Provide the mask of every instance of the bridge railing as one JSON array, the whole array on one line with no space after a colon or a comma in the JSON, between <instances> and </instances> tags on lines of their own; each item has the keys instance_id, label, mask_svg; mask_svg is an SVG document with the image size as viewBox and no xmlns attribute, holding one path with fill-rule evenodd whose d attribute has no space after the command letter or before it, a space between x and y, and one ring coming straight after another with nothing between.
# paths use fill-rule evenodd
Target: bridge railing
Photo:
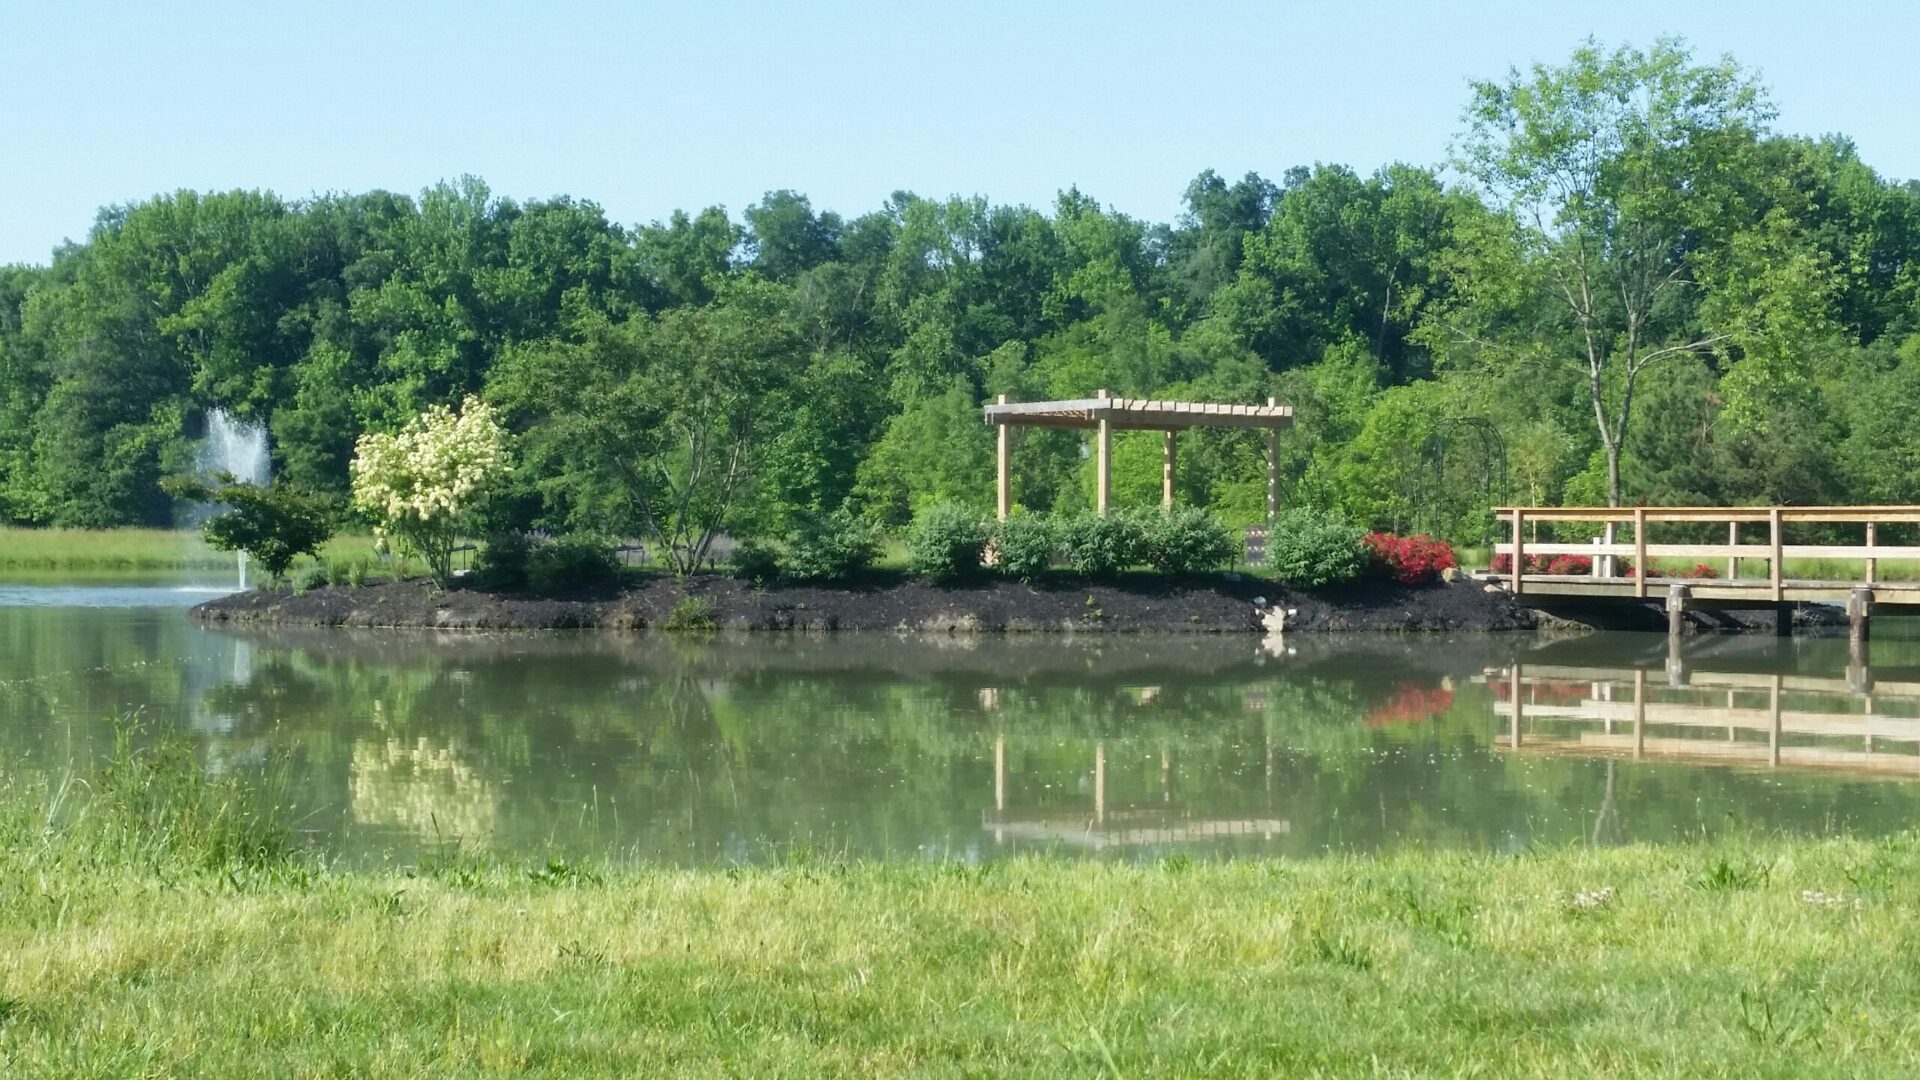
<instances>
[{"instance_id":1,"label":"bridge railing","mask_svg":"<svg viewBox=\"0 0 1920 1080\"><path fill-rule=\"evenodd\" d=\"M1685 559L1712 564L1724 560L1726 584L1769 591L1773 600L1783 600L1787 584L1786 560L1806 558L1853 560L1863 563L1862 585L1875 585L1882 561L1920 561L1920 546L1878 544L1879 525L1920 523L1920 506L1771 507L1501 507L1495 512L1511 526L1511 541L1494 545L1494 578L1505 582L1514 594L1523 593L1528 582L1542 583L1580 581L1631 582L1635 596L1645 597L1653 559ZM1785 526L1800 523L1863 525L1863 544L1790 544L1785 542ZM1726 524L1727 543L1653 543L1648 540L1648 525L1669 523ZM1602 535L1584 543L1527 541L1527 526L1543 522L1588 523L1601 527ZM1530 572L1525 568L1528 557L1550 558L1564 555L1590 557L1591 568L1579 575ZM1765 561L1767 579L1741 579L1741 559ZM1752 542L1741 534L1760 531L1754 525L1764 525L1765 541ZM1618 535L1623 524L1631 529L1631 539L1622 543ZM1497 566L1503 555L1508 562L1504 571Z\"/></svg>"}]
</instances>

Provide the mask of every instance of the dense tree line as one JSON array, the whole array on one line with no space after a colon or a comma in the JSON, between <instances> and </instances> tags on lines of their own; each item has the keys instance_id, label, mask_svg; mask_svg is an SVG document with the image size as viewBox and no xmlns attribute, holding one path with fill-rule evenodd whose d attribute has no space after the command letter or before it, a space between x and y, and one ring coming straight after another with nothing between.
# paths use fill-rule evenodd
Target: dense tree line
<instances>
[{"instance_id":1,"label":"dense tree line","mask_svg":"<svg viewBox=\"0 0 1920 1080\"><path fill-rule=\"evenodd\" d=\"M1048 210L900 193L858 218L816 210L803 194L775 190L734 218L719 206L628 229L582 199L513 202L468 177L410 197L383 192L289 201L264 192L178 193L103 211L85 242L60 248L48 265L0 268L0 520L69 525L169 524L174 511L160 480L186 467L209 408L258 419L270 429L276 474L307 490L344 496L355 438L477 394L516 432L514 483L489 511L500 521L630 534L717 519L748 533L844 506L889 523L939 501L991 505L992 444L980 403L1113 392L1229 401L1290 400L1300 421L1284 439L1284 499L1336 507L1363 525L1478 537L1492 502L1920 502L1920 186L1877 177L1844 138L1777 134L1765 91L1731 61L1699 63L1676 41L1643 50L1582 47L1566 62L1475 85L1451 168L1314 166L1232 180L1201 172L1174 224L1140 222L1070 188ZM1234 521L1265 512L1261 444L1248 432L1205 432L1183 445L1181 496ZM1073 510L1090 501L1083 440L1074 433L1030 432L1016 455L1017 501L1034 509ZM1115 451L1118 500L1158 500L1158 441L1122 436Z\"/></svg>"}]
</instances>

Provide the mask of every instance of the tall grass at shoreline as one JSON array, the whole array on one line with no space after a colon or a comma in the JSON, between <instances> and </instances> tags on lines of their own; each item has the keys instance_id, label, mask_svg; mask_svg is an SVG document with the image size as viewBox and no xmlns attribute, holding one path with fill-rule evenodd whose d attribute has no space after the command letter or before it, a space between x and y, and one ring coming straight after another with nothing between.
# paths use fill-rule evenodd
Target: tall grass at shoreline
<instances>
[{"instance_id":1,"label":"tall grass at shoreline","mask_svg":"<svg viewBox=\"0 0 1920 1080\"><path fill-rule=\"evenodd\" d=\"M71 572L146 572L231 571L235 565L235 554L210 549L194 531L149 529L45 529L0 527L0 571ZM328 540L318 561L372 558L374 542L369 534L345 533ZM296 566L312 565L316 560L302 558Z\"/></svg>"},{"instance_id":2,"label":"tall grass at shoreline","mask_svg":"<svg viewBox=\"0 0 1920 1080\"><path fill-rule=\"evenodd\" d=\"M10 1076L519 1075L1900 1075L1919 1059L1920 838L1792 840L1494 854L1421 851L1300 861L1100 863L1027 858L983 865L860 862L798 855L779 865L690 870L499 859L457 851L416 866L353 873L332 868L287 842L285 806L200 770L190 753L124 741L106 773L49 793L0 778L0 1073Z\"/></svg>"}]
</instances>

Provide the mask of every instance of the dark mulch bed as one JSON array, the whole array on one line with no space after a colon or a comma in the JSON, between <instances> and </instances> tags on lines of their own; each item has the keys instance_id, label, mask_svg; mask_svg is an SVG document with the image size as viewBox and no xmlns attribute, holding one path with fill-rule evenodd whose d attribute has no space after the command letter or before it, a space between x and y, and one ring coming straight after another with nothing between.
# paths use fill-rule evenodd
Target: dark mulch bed
<instances>
[{"instance_id":1,"label":"dark mulch bed","mask_svg":"<svg viewBox=\"0 0 1920 1080\"><path fill-rule=\"evenodd\" d=\"M911 577L878 575L860 582L829 585L785 584L763 586L713 574L683 579L651 575L604 588L551 595L458 588L440 592L422 581L298 593L254 591L215 600L192 609L201 621L337 626L487 629L642 629L662 626L674 606L690 595L705 602L719 628L748 630L981 632L988 631L1240 633L1272 631L1274 608L1284 613L1284 628L1291 631L1472 631L1533 629L1533 613L1471 581L1413 587L1375 579L1322 590L1292 591L1258 578L1222 577L1184 581L1146 574L1105 584L1064 579L1033 587L1000 580L942 586Z\"/></svg>"}]
</instances>

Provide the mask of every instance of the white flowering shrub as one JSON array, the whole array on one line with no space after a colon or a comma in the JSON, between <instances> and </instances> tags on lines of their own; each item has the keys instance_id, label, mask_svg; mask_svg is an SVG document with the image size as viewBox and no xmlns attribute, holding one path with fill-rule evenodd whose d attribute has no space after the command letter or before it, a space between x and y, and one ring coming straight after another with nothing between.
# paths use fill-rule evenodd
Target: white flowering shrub
<instances>
[{"instance_id":1,"label":"white flowering shrub","mask_svg":"<svg viewBox=\"0 0 1920 1080\"><path fill-rule=\"evenodd\" d=\"M354 505L374 518L378 536L396 540L404 552L422 558L437 584L445 587L451 579L452 550L467 518L509 468L505 433L488 405L470 395L457 414L443 405L431 407L394 434L365 434L358 440L351 472Z\"/></svg>"}]
</instances>

